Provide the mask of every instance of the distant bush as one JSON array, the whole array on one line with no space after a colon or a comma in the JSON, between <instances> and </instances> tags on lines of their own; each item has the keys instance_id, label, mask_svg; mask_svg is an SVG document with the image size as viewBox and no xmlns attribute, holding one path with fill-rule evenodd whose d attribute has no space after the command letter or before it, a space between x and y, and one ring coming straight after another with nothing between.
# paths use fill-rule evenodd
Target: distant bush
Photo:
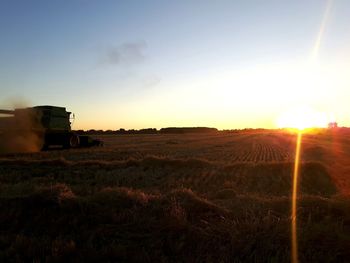
<instances>
[{"instance_id":1,"label":"distant bush","mask_svg":"<svg viewBox=\"0 0 350 263\"><path fill-rule=\"evenodd\" d=\"M210 133L219 131L215 128L201 127L170 127L168 128L164 128L160 129L159 133L165 133L167 134L172 133L176 134L187 133Z\"/></svg>"},{"instance_id":2,"label":"distant bush","mask_svg":"<svg viewBox=\"0 0 350 263\"><path fill-rule=\"evenodd\" d=\"M137 130L134 129L126 130L122 128L118 130L95 130L93 129L85 131L83 130L77 130L76 132L79 134L101 135L105 134L106 135L111 135L116 134L114 135L133 134L157 134L161 133L172 134L193 133L206 133L217 132L219 131L215 128L199 127L171 127L167 128L161 128L159 131L155 128L148 128Z\"/></svg>"}]
</instances>

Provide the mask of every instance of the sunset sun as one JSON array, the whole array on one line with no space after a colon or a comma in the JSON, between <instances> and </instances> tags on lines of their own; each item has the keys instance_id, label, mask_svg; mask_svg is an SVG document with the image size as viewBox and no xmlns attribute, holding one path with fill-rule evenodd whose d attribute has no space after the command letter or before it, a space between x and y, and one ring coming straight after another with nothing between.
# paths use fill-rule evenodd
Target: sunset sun
<instances>
[{"instance_id":1,"label":"sunset sun","mask_svg":"<svg viewBox=\"0 0 350 263\"><path fill-rule=\"evenodd\" d=\"M282 113L277 120L277 126L280 128L292 128L300 130L311 128L323 128L327 126L327 117L325 113L319 112L309 107L302 106L296 107L287 111Z\"/></svg>"}]
</instances>

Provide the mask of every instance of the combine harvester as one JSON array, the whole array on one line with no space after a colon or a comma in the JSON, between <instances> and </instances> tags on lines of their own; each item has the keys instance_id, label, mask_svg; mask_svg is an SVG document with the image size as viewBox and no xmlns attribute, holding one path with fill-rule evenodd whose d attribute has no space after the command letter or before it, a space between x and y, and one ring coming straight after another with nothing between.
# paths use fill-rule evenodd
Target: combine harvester
<instances>
[{"instance_id":1,"label":"combine harvester","mask_svg":"<svg viewBox=\"0 0 350 263\"><path fill-rule=\"evenodd\" d=\"M39 150L45 150L52 146L60 146L67 149L70 148L74 148L96 146L102 146L103 142L86 135L80 135L71 130L71 112L67 112L65 107L47 106L35 106L37 107L23 108L12 110L0 110L0 115L4 115L0 119L0 140L9 140L10 144L12 139L14 141L23 140L32 140L35 136Z\"/></svg>"}]
</instances>

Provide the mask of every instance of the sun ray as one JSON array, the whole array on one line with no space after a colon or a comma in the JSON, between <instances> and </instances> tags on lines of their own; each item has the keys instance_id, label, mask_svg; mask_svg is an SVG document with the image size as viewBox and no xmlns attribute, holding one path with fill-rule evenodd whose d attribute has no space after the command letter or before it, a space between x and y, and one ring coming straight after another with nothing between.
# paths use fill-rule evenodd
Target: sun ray
<instances>
[{"instance_id":1,"label":"sun ray","mask_svg":"<svg viewBox=\"0 0 350 263\"><path fill-rule=\"evenodd\" d=\"M293 263L297 263L298 261L298 248L297 227L297 206L298 184L299 171L300 163L300 153L302 137L302 132L303 131L299 130L297 135L296 148L295 159L294 164L293 181L292 200L291 233L291 262Z\"/></svg>"},{"instance_id":2,"label":"sun ray","mask_svg":"<svg viewBox=\"0 0 350 263\"><path fill-rule=\"evenodd\" d=\"M296 143L296 148L294 164L293 178L292 199L291 224L291 263L298 263L298 243L297 220L297 212L298 190L298 184L300 173L299 175L300 169L300 155L302 139L302 130L306 127L301 127L307 123L297 123L298 133ZM321 24L320 28L318 32L314 47L312 51L311 59L314 63L319 55L319 51L326 27L329 20L331 9L333 5L333 0L328 0L326 8ZM311 125L308 122L307 125Z\"/></svg>"},{"instance_id":3,"label":"sun ray","mask_svg":"<svg viewBox=\"0 0 350 263\"><path fill-rule=\"evenodd\" d=\"M330 13L333 3L334 0L328 0L327 3L326 9L322 20L320 28L318 32L314 47L312 51L312 60L315 60L318 56L321 43L328 21L329 21Z\"/></svg>"}]
</instances>

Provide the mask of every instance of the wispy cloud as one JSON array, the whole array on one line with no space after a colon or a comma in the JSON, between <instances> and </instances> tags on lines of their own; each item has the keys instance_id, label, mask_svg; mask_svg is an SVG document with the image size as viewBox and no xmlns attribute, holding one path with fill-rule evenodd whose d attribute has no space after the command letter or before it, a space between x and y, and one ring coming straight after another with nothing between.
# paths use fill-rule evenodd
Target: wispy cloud
<instances>
[{"instance_id":1,"label":"wispy cloud","mask_svg":"<svg viewBox=\"0 0 350 263\"><path fill-rule=\"evenodd\" d=\"M146 57L144 53L144 49L145 50L147 46L145 41L140 41L138 42L129 42L116 46L112 46L108 48L107 49L104 55L102 60L103 64L116 65L120 65L125 66L132 65L140 63L144 61Z\"/></svg>"}]
</instances>

